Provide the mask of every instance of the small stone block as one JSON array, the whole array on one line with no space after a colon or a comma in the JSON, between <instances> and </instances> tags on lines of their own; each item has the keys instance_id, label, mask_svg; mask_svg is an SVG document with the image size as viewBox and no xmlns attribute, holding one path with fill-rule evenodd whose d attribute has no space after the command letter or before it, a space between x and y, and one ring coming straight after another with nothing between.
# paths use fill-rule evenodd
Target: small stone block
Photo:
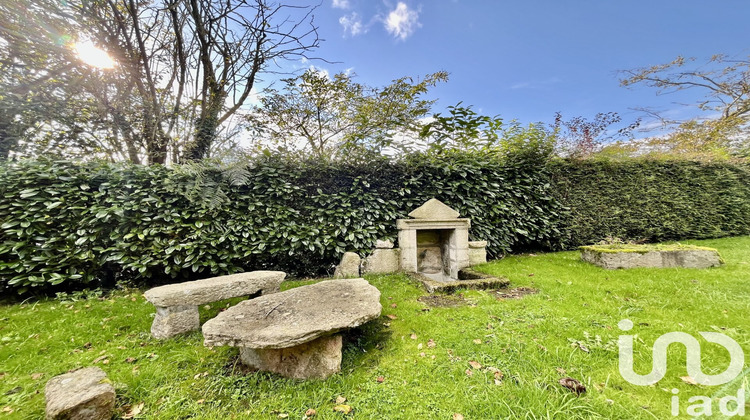
<instances>
[{"instance_id":1,"label":"small stone block","mask_svg":"<svg viewBox=\"0 0 750 420\"><path fill-rule=\"evenodd\" d=\"M108 379L104 371L97 367L90 367L54 377L48 381L45 389L46 407L46 420L108 420L112 418L114 412L115 398L115 389Z\"/></svg>"},{"instance_id":2,"label":"small stone block","mask_svg":"<svg viewBox=\"0 0 750 420\"><path fill-rule=\"evenodd\" d=\"M361 259L359 255L353 252L345 252L341 259L340 264L336 267L333 278L354 278L359 277L360 273L360 269Z\"/></svg>"}]
</instances>

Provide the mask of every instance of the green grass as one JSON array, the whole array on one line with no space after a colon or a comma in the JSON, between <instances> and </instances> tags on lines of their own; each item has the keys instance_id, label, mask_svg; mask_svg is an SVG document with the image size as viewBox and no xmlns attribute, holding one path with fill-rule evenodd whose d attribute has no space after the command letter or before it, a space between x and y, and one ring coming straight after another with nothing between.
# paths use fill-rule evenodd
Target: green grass
<instances>
[{"instance_id":1,"label":"green grass","mask_svg":"<svg viewBox=\"0 0 750 420\"><path fill-rule=\"evenodd\" d=\"M44 409L44 383L53 376L97 361L117 387L118 417L143 402L143 409L135 418L174 419L252 419L303 418L306 409L317 409L316 419L451 419L456 412L468 419L670 419L671 389L678 388L683 419L690 395L725 396L748 384L749 375L722 387L691 386L679 378L686 375L683 346L670 346L668 375L653 387L629 385L618 373L617 323L626 317L635 323L637 372L645 373L651 369L651 345L658 336L674 330L696 335L701 331L719 331L732 337L750 355L750 236L689 243L717 248L727 261L723 267L708 269L656 269L606 270L579 261L579 252L513 256L478 267L480 271L509 278L513 287L532 287L540 291L519 299L498 300L492 291L464 291L464 306L428 308L416 299L425 294L416 283L401 275L367 277L382 293L383 317L346 335L342 372L324 381L294 381L266 373L242 373L235 348L204 348L199 332L166 341L151 340L148 330L155 310L135 289L98 297L0 305L0 418L40 419ZM703 371L716 374L728 366L728 353L702 339ZM558 380L566 375L584 382L589 391L579 397L559 385ZM349 416L332 411L340 395L355 410ZM224 302L201 309L203 321L215 315ZM490 367L504 373L499 386ZM306 282L285 282L287 289ZM483 365L473 368L469 361Z\"/></svg>"}]
</instances>

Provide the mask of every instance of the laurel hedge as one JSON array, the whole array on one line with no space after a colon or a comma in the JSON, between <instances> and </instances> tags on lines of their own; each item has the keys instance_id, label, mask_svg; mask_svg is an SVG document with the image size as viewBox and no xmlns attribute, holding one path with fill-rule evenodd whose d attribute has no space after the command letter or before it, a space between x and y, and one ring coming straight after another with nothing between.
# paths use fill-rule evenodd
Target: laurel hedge
<instances>
[{"instance_id":1,"label":"laurel hedge","mask_svg":"<svg viewBox=\"0 0 750 420\"><path fill-rule=\"evenodd\" d=\"M568 248L610 237L645 240L717 237L750 233L750 171L744 166L682 162L629 161L625 162L562 161L544 162L474 153L449 153L438 158L416 155L396 162L378 159L361 166L315 162L294 162L266 156L242 166L219 167L197 163L172 168L109 163L36 160L0 164L0 293L46 292L107 286L124 281L152 285L257 269L281 269L295 276L328 275L344 250L367 252L378 238L396 239L395 221L434 196L472 219L471 238L488 241L490 258L522 250Z\"/></svg>"}]
</instances>

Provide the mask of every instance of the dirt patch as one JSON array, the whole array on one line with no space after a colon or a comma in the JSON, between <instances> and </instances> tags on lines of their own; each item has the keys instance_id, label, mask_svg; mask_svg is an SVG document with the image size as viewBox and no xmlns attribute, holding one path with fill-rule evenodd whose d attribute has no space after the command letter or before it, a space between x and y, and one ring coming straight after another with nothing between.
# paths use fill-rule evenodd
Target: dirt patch
<instances>
[{"instance_id":1,"label":"dirt patch","mask_svg":"<svg viewBox=\"0 0 750 420\"><path fill-rule=\"evenodd\" d=\"M417 299L418 301L427 305L431 307L453 307L464 306L469 303L464 299L463 295L440 295L436 294L434 295L422 296Z\"/></svg>"},{"instance_id":2,"label":"dirt patch","mask_svg":"<svg viewBox=\"0 0 750 420\"><path fill-rule=\"evenodd\" d=\"M493 291L493 293L498 300L509 299L520 299L527 295L539 293L539 290L533 288L527 287L517 287L519 288L505 289L501 289Z\"/></svg>"}]
</instances>

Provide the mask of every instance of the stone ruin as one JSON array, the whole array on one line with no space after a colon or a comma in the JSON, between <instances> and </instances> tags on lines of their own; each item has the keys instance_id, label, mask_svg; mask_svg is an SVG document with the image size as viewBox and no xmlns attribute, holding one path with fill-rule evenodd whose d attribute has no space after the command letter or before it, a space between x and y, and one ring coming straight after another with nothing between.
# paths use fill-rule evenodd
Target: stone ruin
<instances>
[{"instance_id":1,"label":"stone ruin","mask_svg":"<svg viewBox=\"0 0 750 420\"><path fill-rule=\"evenodd\" d=\"M463 269L469 267L469 239L468 232L471 224L469 219L459 217L459 213L438 200L433 198L409 214L412 219L399 219L397 223L400 252L400 266L403 271L418 273L432 280L442 282L459 280L459 272Z\"/></svg>"},{"instance_id":2,"label":"stone ruin","mask_svg":"<svg viewBox=\"0 0 750 420\"><path fill-rule=\"evenodd\" d=\"M429 280L428 290L460 281L465 286L467 280L477 280L483 277L477 273L468 273L468 267L485 263L487 259L486 251L487 241L469 241L470 219L459 217L459 213L438 200L433 198L408 214L412 219L397 219L399 249L395 248L391 241L376 241L376 248L371 255L363 259L354 252L345 253L334 274L336 278L355 277L365 274L382 274L400 271L417 274L423 280Z\"/></svg>"}]
</instances>

